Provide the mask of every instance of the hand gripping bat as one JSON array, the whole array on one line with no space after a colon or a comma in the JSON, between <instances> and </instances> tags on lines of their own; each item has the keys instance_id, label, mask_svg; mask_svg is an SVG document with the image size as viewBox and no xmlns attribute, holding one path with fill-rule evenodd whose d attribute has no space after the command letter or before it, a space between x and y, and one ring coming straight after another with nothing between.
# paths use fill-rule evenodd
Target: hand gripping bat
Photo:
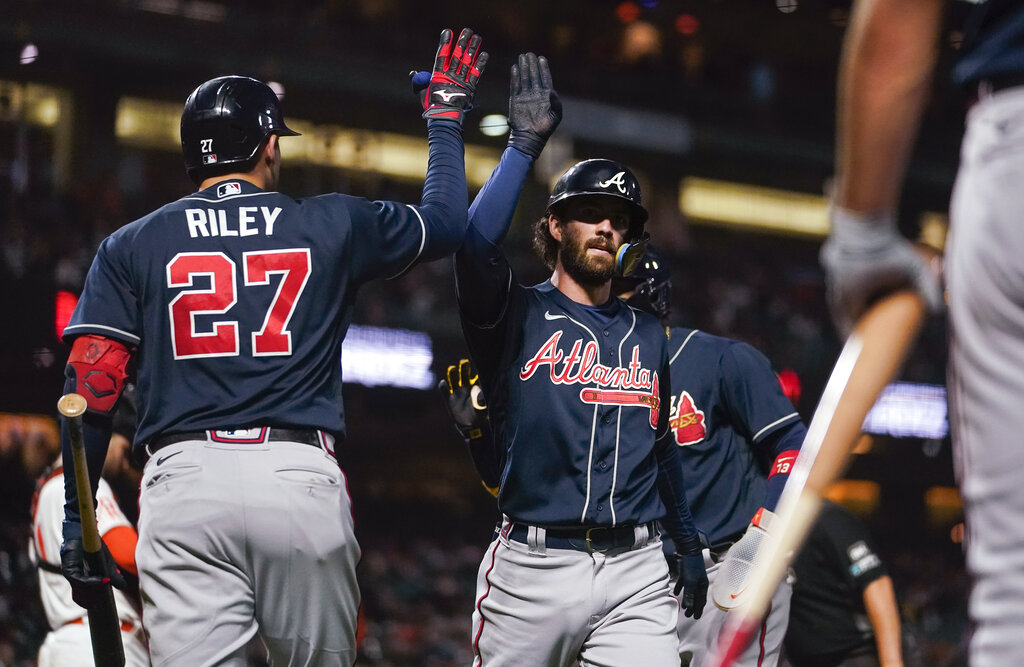
<instances>
[{"instance_id":1,"label":"hand gripping bat","mask_svg":"<svg viewBox=\"0 0 1024 667\"><path fill-rule=\"evenodd\" d=\"M82 525L82 540L89 568L96 570L103 569L99 557L101 543L87 468L83 437L82 416L87 406L86 399L79 394L70 393L61 397L58 403L58 410L67 421L74 464L74 472L77 488L79 509ZM88 615L94 662L97 667L124 667L125 661L119 620L111 586L107 584L105 598L102 603L88 610Z\"/></svg>"},{"instance_id":2,"label":"hand gripping bat","mask_svg":"<svg viewBox=\"0 0 1024 667\"><path fill-rule=\"evenodd\" d=\"M712 651L711 666L730 667L749 644L767 611L773 595L793 558L805 539L820 509L822 498L828 487L844 471L849 455L859 436L864 419L880 392L900 367L920 328L926 308L923 300L916 292L905 290L886 297L867 311L847 341L830 377L810 424L806 437L778 504L775 519L754 554L728 554L712 588L712 598L716 605L730 612Z\"/></svg>"}]
</instances>

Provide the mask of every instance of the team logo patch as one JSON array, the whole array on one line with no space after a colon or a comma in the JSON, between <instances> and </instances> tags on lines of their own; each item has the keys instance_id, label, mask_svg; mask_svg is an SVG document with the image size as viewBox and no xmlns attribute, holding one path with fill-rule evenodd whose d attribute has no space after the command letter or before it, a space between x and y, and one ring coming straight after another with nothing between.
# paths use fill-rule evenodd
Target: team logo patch
<instances>
[{"instance_id":1,"label":"team logo patch","mask_svg":"<svg viewBox=\"0 0 1024 667\"><path fill-rule=\"evenodd\" d=\"M240 184L236 182L228 182L219 185L217 191L218 198L222 198L227 196L241 194L241 189Z\"/></svg>"},{"instance_id":2,"label":"team logo patch","mask_svg":"<svg viewBox=\"0 0 1024 667\"><path fill-rule=\"evenodd\" d=\"M702 441L706 436L705 413L697 408L691 396L687 391L683 391L678 404L674 407L669 424L678 445L683 446L692 445Z\"/></svg>"}]
</instances>

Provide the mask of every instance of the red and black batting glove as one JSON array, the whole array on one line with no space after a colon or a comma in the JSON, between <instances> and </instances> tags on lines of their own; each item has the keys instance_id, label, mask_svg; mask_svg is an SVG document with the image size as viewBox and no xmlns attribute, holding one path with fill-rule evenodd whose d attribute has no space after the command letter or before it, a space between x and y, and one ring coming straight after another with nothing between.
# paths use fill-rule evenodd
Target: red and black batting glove
<instances>
[{"instance_id":1,"label":"red and black batting glove","mask_svg":"<svg viewBox=\"0 0 1024 667\"><path fill-rule=\"evenodd\" d=\"M531 53L519 55L517 64L512 65L509 106L509 124L511 129L508 144L535 159L539 157L547 140L555 130L562 119L562 104L554 87L547 59Z\"/></svg>"},{"instance_id":2,"label":"red and black batting glove","mask_svg":"<svg viewBox=\"0 0 1024 667\"><path fill-rule=\"evenodd\" d=\"M478 81L487 63L488 53L480 51L481 37L468 28L464 28L453 45L453 32L448 29L443 30L429 82L423 87L421 73L412 72L414 91L421 90L424 119L447 118L455 120L462 124L465 113L472 108Z\"/></svg>"},{"instance_id":3,"label":"red and black batting glove","mask_svg":"<svg viewBox=\"0 0 1024 667\"><path fill-rule=\"evenodd\" d=\"M88 610L106 600L106 585L109 584L123 591L127 585L105 543L101 543L101 550L94 554L86 553L81 538L64 539L60 552L62 573L71 585L73 602Z\"/></svg>"}]
</instances>

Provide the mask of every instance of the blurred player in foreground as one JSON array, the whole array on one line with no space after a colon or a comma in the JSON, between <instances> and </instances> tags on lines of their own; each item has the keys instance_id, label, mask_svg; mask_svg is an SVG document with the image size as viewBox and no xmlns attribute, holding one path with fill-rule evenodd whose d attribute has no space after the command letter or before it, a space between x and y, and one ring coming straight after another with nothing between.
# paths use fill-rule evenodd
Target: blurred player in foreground
<instances>
[{"instance_id":1,"label":"blurred player in foreground","mask_svg":"<svg viewBox=\"0 0 1024 667\"><path fill-rule=\"evenodd\" d=\"M697 531L686 503L677 451L668 435L669 384L667 342L657 318L632 309L610 294L610 280L623 253L635 258L647 215L641 204L639 184L627 167L609 160L588 160L571 167L554 186L546 213L536 225L535 243L553 274L549 280L532 288L520 286L500 249L527 172L561 117L546 60L526 53L513 68L509 118L512 132L501 162L470 208L470 226L464 246L456 255L456 278L463 329L487 398L495 439L503 461L498 503L505 519L479 568L472 634L477 665L678 665L674 627L679 608L672 596L656 520L664 516L683 570L676 590L683 590L685 613L700 615L708 587Z\"/></svg>"},{"instance_id":2,"label":"blurred player in foreground","mask_svg":"<svg viewBox=\"0 0 1024 667\"><path fill-rule=\"evenodd\" d=\"M1024 512L1024 449L1019 444L1024 425L1024 233L1020 212L1024 208L1024 37L1024 5L1018 0L985 0L973 9L954 76L972 99L951 206L945 275L948 292L950 335L948 382L951 426L958 483L965 502L966 560L973 582L968 611L976 626L969 651L971 665L1024 665L1024 531L1016 526ZM844 330L880 293L915 285L935 308L942 304L937 282L895 227L898 202L909 157L929 88L942 22L944 0L861 0L855 3L840 69L836 190L831 235L822 252L834 313Z\"/></svg>"},{"instance_id":3,"label":"blurred player in foreground","mask_svg":"<svg viewBox=\"0 0 1024 667\"><path fill-rule=\"evenodd\" d=\"M249 77L218 77L199 86L186 100L181 122L182 146L188 173L200 190L120 229L102 242L64 338L73 341L64 389L86 396L85 443L94 487L109 437L109 415L117 400L129 358L137 358L141 401L135 446L149 455L142 482L137 560L150 648L155 665L240 664L250 639L259 634L274 665L352 665L359 599L355 567L360 557L345 480L334 456L334 442L344 435L339 355L358 289L368 280L399 275L420 262L448 257L463 241L467 217L462 122L486 59L478 37L466 28L457 39L447 28L442 35L422 111L428 127L429 159L420 206L333 194L297 200L276 192L281 164L281 138L297 134L285 125L275 93L265 84ZM85 566L73 477L68 477L61 564L79 604L88 607L115 572L108 553L104 572L89 572ZM72 457L65 437L64 462Z\"/></svg>"}]
</instances>

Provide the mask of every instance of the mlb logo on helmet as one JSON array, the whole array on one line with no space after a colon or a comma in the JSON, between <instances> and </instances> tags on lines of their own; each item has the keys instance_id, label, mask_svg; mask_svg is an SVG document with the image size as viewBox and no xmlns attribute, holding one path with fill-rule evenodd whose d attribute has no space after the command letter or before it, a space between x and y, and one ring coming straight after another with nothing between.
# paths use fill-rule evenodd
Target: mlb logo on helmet
<instances>
[{"instance_id":1,"label":"mlb logo on helmet","mask_svg":"<svg viewBox=\"0 0 1024 667\"><path fill-rule=\"evenodd\" d=\"M236 182L227 182L219 185L217 191L217 196L221 198L226 196L240 194L241 190L240 184Z\"/></svg>"},{"instance_id":2,"label":"mlb logo on helmet","mask_svg":"<svg viewBox=\"0 0 1024 667\"><path fill-rule=\"evenodd\" d=\"M202 160L203 164L206 165L213 164L217 162L217 154L211 154L209 155L203 155Z\"/></svg>"}]
</instances>

